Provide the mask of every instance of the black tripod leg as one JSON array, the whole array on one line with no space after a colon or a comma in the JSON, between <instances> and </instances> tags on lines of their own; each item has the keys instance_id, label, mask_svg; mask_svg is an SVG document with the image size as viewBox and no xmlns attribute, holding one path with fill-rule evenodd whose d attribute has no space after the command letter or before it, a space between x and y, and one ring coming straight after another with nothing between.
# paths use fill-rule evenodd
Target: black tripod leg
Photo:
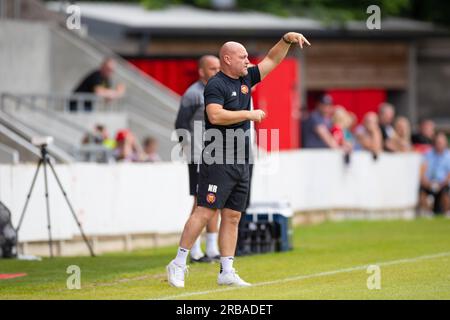
<instances>
[{"instance_id":1,"label":"black tripod leg","mask_svg":"<svg viewBox=\"0 0 450 320\"><path fill-rule=\"evenodd\" d=\"M27 195L26 201L20 217L18 225L16 229L16 233L18 234L22 224L28 205L30 199L33 191L34 187L39 171L40 167L42 163L42 159L40 159L38 163L37 168L34 175L29 191Z\"/></svg>"},{"instance_id":2,"label":"black tripod leg","mask_svg":"<svg viewBox=\"0 0 450 320\"><path fill-rule=\"evenodd\" d=\"M89 242L82 228L81 224L78 219L73 208L61 183L54 168L49 159L47 159L47 162L50 167L59 186L70 209L71 212L77 224L81 234L89 250L92 257L96 256L95 255L90 243Z\"/></svg>"},{"instance_id":3,"label":"black tripod leg","mask_svg":"<svg viewBox=\"0 0 450 320\"><path fill-rule=\"evenodd\" d=\"M44 169L45 185L45 193L46 203L47 215L48 229L49 239L50 257L53 257L53 244L51 230L50 210L49 205L49 197L48 188L47 169L47 165L46 167L47 161L47 157L45 157L43 165Z\"/></svg>"},{"instance_id":4,"label":"black tripod leg","mask_svg":"<svg viewBox=\"0 0 450 320\"><path fill-rule=\"evenodd\" d=\"M23 222L24 217L33 191L34 187L39 171L40 167L42 163L42 159L39 159L39 160L33 179L28 193L26 199L18 224L16 230L15 228L16 234L16 242L19 243L19 231Z\"/></svg>"}]
</instances>

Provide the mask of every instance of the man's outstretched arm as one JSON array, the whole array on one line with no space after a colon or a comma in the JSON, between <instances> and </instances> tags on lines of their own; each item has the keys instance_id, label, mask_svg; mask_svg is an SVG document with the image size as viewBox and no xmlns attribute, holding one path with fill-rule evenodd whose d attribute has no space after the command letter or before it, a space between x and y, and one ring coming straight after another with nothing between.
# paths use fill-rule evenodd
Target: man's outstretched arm
<instances>
[{"instance_id":1,"label":"man's outstretched arm","mask_svg":"<svg viewBox=\"0 0 450 320\"><path fill-rule=\"evenodd\" d=\"M261 77L261 81L284 59L292 43L293 44L298 44L302 49L304 43L310 45L309 41L301 34L293 32L290 32L285 34L275 46L271 48L266 56L258 65Z\"/></svg>"}]
</instances>

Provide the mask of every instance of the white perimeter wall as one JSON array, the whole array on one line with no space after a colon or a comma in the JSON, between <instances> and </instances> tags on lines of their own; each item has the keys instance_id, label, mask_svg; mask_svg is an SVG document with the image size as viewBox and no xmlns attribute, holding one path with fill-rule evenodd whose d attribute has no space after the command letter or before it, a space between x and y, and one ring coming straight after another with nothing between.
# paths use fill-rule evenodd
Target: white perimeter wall
<instances>
[{"instance_id":1,"label":"white perimeter wall","mask_svg":"<svg viewBox=\"0 0 450 320\"><path fill-rule=\"evenodd\" d=\"M269 201L286 200L290 202L294 210L339 209L345 208L371 210L410 209L416 205L418 197L420 156L415 154L384 154L375 162L369 153L361 152L353 154L350 166L345 167L341 153L326 150L316 151L302 150L274 155L256 164L252 189L252 201ZM179 163L137 164L123 164L109 165L80 163L71 165L57 165L56 169L87 235L108 235L132 233L164 233L181 231L190 211L192 200L188 194L188 174L186 165ZM15 227L18 222L36 167L35 165L0 165L0 200L11 209ZM20 234L20 241L47 240L47 224L44 191L44 176L41 168L29 205ZM54 178L49 171L50 208L54 239L69 239L79 234L77 227Z\"/></svg>"}]
</instances>

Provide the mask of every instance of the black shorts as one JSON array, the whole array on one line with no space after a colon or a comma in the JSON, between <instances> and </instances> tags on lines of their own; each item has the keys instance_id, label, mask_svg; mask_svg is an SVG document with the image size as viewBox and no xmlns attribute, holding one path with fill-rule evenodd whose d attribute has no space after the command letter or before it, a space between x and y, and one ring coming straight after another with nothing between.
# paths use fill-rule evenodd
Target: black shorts
<instances>
[{"instance_id":1,"label":"black shorts","mask_svg":"<svg viewBox=\"0 0 450 320\"><path fill-rule=\"evenodd\" d=\"M199 206L215 209L219 209L226 208L241 212L245 211L249 190L249 164L209 164L202 163L200 167L197 202Z\"/></svg>"},{"instance_id":2,"label":"black shorts","mask_svg":"<svg viewBox=\"0 0 450 320\"><path fill-rule=\"evenodd\" d=\"M422 186L420 187L420 191L425 193L429 195L431 195L435 197L441 196L442 194L447 193L450 191L450 187L449 186L445 186L436 192Z\"/></svg>"},{"instance_id":3,"label":"black shorts","mask_svg":"<svg viewBox=\"0 0 450 320\"><path fill-rule=\"evenodd\" d=\"M189 177L189 189L190 195L195 196L197 195L198 174L198 164L193 163L189 163L188 165Z\"/></svg>"},{"instance_id":4,"label":"black shorts","mask_svg":"<svg viewBox=\"0 0 450 320\"><path fill-rule=\"evenodd\" d=\"M449 186L446 186L435 192L435 191L429 189L422 186L421 185L420 190L420 191L432 196L433 196L434 200L433 211L436 213L442 213L441 202L441 200L444 195L444 194L448 194L450 190Z\"/></svg>"}]
</instances>

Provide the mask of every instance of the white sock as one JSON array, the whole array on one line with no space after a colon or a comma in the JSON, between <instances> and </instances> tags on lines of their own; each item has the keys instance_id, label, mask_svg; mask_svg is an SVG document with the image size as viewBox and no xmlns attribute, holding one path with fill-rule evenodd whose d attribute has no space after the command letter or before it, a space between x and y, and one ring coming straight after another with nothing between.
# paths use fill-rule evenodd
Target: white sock
<instances>
[{"instance_id":1,"label":"white sock","mask_svg":"<svg viewBox=\"0 0 450 320\"><path fill-rule=\"evenodd\" d=\"M206 252L208 257L213 257L219 255L220 255L217 242L218 234L219 233L207 233L206 238Z\"/></svg>"},{"instance_id":2,"label":"white sock","mask_svg":"<svg viewBox=\"0 0 450 320\"><path fill-rule=\"evenodd\" d=\"M228 256L226 257L221 257L220 260L220 273L227 273L231 271L233 267L234 257L232 256Z\"/></svg>"},{"instance_id":3,"label":"white sock","mask_svg":"<svg viewBox=\"0 0 450 320\"><path fill-rule=\"evenodd\" d=\"M174 263L180 266L185 266L186 264L187 257L189 253L189 250L181 247L179 247L178 250L176 258L172 261L176 262Z\"/></svg>"},{"instance_id":4,"label":"white sock","mask_svg":"<svg viewBox=\"0 0 450 320\"><path fill-rule=\"evenodd\" d=\"M199 259L200 257L204 256L204 255L201 248L201 236L199 236L194 243L194 244L191 249L191 257L195 259Z\"/></svg>"}]
</instances>

